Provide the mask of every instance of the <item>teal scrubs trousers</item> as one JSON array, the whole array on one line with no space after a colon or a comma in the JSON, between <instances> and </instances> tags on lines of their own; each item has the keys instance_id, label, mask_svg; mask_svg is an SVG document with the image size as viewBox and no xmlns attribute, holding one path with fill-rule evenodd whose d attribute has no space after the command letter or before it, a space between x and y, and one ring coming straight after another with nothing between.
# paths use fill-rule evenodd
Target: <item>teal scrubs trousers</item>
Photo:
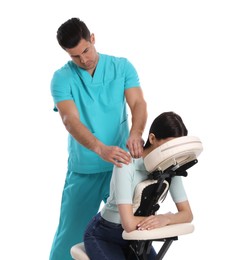
<instances>
[{"instance_id":1,"label":"teal scrubs trousers","mask_svg":"<svg viewBox=\"0 0 237 260\"><path fill-rule=\"evenodd\" d=\"M85 229L90 220L97 214L102 201L106 202L109 195L110 180L112 172L105 172L93 174L81 174L73 172L68 172L66 177L61 204L61 211L59 223L54 239L50 254L50 260L71 260L70 250L73 245L82 242Z\"/></svg>"}]
</instances>

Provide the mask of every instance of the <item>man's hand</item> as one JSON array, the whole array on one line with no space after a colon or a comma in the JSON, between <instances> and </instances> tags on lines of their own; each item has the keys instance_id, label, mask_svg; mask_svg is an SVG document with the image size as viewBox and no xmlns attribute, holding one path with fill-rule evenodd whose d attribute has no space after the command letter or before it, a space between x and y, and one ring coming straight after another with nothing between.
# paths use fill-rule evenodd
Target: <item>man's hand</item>
<instances>
[{"instance_id":1,"label":"man's hand","mask_svg":"<svg viewBox=\"0 0 237 260\"><path fill-rule=\"evenodd\" d=\"M135 158L140 158L142 156L143 150L144 141L140 135L130 135L129 139L127 141L126 145L130 152L132 157Z\"/></svg>"},{"instance_id":2,"label":"man's hand","mask_svg":"<svg viewBox=\"0 0 237 260\"><path fill-rule=\"evenodd\" d=\"M97 152L100 157L104 160L112 163L116 166L118 167L122 167L122 163L124 164L128 164L131 162L131 158L130 154L126 151L117 146L112 146L100 145L99 151Z\"/></svg>"}]
</instances>

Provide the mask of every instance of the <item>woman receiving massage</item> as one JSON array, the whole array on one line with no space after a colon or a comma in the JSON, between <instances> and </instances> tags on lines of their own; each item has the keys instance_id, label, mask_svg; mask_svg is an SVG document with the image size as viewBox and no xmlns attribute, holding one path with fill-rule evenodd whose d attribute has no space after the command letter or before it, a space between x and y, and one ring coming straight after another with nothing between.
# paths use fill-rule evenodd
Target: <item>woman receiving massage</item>
<instances>
[{"instance_id":1,"label":"woman receiving massage","mask_svg":"<svg viewBox=\"0 0 237 260\"><path fill-rule=\"evenodd\" d=\"M110 185L110 195L106 203L102 209L91 221L88 225L84 235L84 243L87 254L91 260L122 260L127 258L129 251L129 241L122 238L123 230L130 232L134 230L148 230L161 227L168 225L180 223L187 223L193 221L193 216L182 181L182 176L173 176L169 191L177 209L177 213L157 214L146 217L138 216L134 216L133 205L133 195L137 184L147 179L149 173L144 166L143 158L145 157L155 149L166 142L178 137L187 136L188 132L180 116L173 112L164 112L155 118L150 128L148 138L144 148L142 157L138 159L133 159L129 165L124 164L122 168L114 167L113 173ZM155 249L152 247L148 259L150 260L155 259L156 255Z\"/></svg>"}]
</instances>

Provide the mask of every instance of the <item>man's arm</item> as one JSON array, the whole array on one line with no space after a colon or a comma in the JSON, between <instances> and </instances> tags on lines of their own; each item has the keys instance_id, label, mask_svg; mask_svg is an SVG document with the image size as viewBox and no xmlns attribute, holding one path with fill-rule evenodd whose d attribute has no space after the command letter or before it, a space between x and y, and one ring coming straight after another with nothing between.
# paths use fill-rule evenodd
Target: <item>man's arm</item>
<instances>
[{"instance_id":1,"label":"man's arm","mask_svg":"<svg viewBox=\"0 0 237 260\"><path fill-rule=\"evenodd\" d=\"M122 164L120 162L127 164L129 163L131 159L129 154L118 146L106 146L91 133L88 129L80 120L80 116L75 104L73 100L67 100L58 103L57 106L59 112L66 129L80 144L93 151L99 155L103 160L110 162L119 167L122 167Z\"/></svg>"},{"instance_id":2,"label":"man's arm","mask_svg":"<svg viewBox=\"0 0 237 260\"><path fill-rule=\"evenodd\" d=\"M144 131L147 120L147 105L143 95L142 89L139 87L133 87L135 88L130 88L125 91L125 95L127 103L131 111L132 121L132 123L130 131L130 135L127 141L127 146L133 158L140 158L142 155L144 142L142 138L143 131Z\"/></svg>"}]
</instances>

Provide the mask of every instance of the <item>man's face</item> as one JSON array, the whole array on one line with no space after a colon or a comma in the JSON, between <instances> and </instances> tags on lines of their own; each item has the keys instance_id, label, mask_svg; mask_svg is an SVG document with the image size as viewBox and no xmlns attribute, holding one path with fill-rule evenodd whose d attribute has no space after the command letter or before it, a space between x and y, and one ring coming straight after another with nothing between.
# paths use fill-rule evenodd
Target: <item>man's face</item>
<instances>
[{"instance_id":1,"label":"man's face","mask_svg":"<svg viewBox=\"0 0 237 260\"><path fill-rule=\"evenodd\" d=\"M66 49L66 51L69 55L74 63L83 69L87 70L88 72L92 74L95 69L96 66L98 61L98 55L94 46L95 41L94 36L92 33L90 41L86 41L85 39L82 39L76 47L68 49Z\"/></svg>"}]
</instances>

